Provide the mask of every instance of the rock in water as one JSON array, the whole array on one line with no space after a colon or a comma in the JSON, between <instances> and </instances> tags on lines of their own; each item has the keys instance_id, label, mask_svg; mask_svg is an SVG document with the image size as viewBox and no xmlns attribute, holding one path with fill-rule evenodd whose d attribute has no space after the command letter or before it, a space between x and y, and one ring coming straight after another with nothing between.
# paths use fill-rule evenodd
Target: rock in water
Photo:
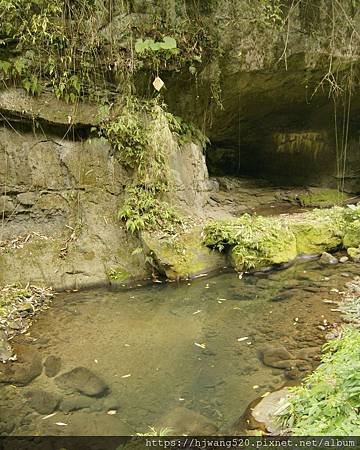
<instances>
[{"instance_id":1,"label":"rock in water","mask_svg":"<svg viewBox=\"0 0 360 450\"><path fill-rule=\"evenodd\" d=\"M326 252L323 252L321 256L319 262L323 265L333 265L338 263L339 262L337 258L330 254Z\"/></svg>"},{"instance_id":2,"label":"rock in water","mask_svg":"<svg viewBox=\"0 0 360 450\"><path fill-rule=\"evenodd\" d=\"M61 358L57 357L53 355L49 355L46 359L44 363L45 371L46 376L51 377L53 377L57 375L60 370L61 366Z\"/></svg>"},{"instance_id":3,"label":"rock in water","mask_svg":"<svg viewBox=\"0 0 360 450\"><path fill-rule=\"evenodd\" d=\"M284 368L290 368L292 364L291 365L291 361L295 357L289 353L284 347L280 346L274 346L269 344L265 345L261 353L264 364L270 367L286 369Z\"/></svg>"},{"instance_id":4,"label":"rock in water","mask_svg":"<svg viewBox=\"0 0 360 450\"><path fill-rule=\"evenodd\" d=\"M55 378L56 384L61 388L65 390L76 391L88 396L100 396L105 394L108 389L107 385L96 375L86 368L82 367L78 367Z\"/></svg>"},{"instance_id":5,"label":"rock in water","mask_svg":"<svg viewBox=\"0 0 360 450\"><path fill-rule=\"evenodd\" d=\"M218 431L217 426L209 419L196 412L184 407L176 407L167 414L156 424L156 428L169 428L174 435L190 435L194 436L199 435L205 435L214 436Z\"/></svg>"},{"instance_id":6,"label":"rock in water","mask_svg":"<svg viewBox=\"0 0 360 450\"><path fill-rule=\"evenodd\" d=\"M353 248L351 247L347 249L348 256L349 255L353 261L357 263L360 262L360 247L358 248Z\"/></svg>"},{"instance_id":7,"label":"rock in water","mask_svg":"<svg viewBox=\"0 0 360 450\"><path fill-rule=\"evenodd\" d=\"M29 406L36 411L41 414L51 414L56 408L59 402L60 398L56 395L41 389L35 389L27 392L25 395L29 400L28 401Z\"/></svg>"},{"instance_id":8,"label":"rock in water","mask_svg":"<svg viewBox=\"0 0 360 450\"><path fill-rule=\"evenodd\" d=\"M18 359L13 363L4 365L0 374L0 383L8 383L21 386L27 385L29 383L35 378L41 374L42 370L42 363L40 354L29 346L14 344L14 349Z\"/></svg>"},{"instance_id":9,"label":"rock in water","mask_svg":"<svg viewBox=\"0 0 360 450\"><path fill-rule=\"evenodd\" d=\"M83 396L78 394L79 395L75 395L68 397L64 398L60 405L59 409L66 414L72 411L75 411L90 407L94 401L92 398Z\"/></svg>"},{"instance_id":10,"label":"rock in water","mask_svg":"<svg viewBox=\"0 0 360 450\"><path fill-rule=\"evenodd\" d=\"M263 398L255 407L252 411L252 415L256 421L263 425L267 431L273 434L278 434L281 430L281 426L277 423L276 418L276 413L280 410L281 406L286 404L290 394L287 388L285 388L274 392Z\"/></svg>"}]
</instances>

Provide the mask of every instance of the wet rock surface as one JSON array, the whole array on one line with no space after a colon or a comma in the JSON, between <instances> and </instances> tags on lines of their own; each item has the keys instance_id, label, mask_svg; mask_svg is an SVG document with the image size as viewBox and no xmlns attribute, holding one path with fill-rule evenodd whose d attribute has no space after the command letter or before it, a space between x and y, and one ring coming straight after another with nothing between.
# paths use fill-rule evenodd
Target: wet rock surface
<instances>
[{"instance_id":1,"label":"wet rock surface","mask_svg":"<svg viewBox=\"0 0 360 450\"><path fill-rule=\"evenodd\" d=\"M49 355L46 359L44 363L44 367L46 376L51 378L56 376L60 370L61 368L61 358L58 357L53 355Z\"/></svg>"},{"instance_id":2,"label":"wet rock surface","mask_svg":"<svg viewBox=\"0 0 360 450\"><path fill-rule=\"evenodd\" d=\"M25 397L28 399L28 403L30 407L40 414L50 414L56 409L58 405L60 400L59 396L50 392L40 389L33 389L25 393Z\"/></svg>"},{"instance_id":3,"label":"wet rock surface","mask_svg":"<svg viewBox=\"0 0 360 450\"><path fill-rule=\"evenodd\" d=\"M276 435L280 434L281 430L281 426L276 422L276 412L280 410L282 404L284 404L291 394L287 388L285 388L271 393L262 399L260 401L253 409L251 412L252 417L254 418L257 423L257 428L260 428L272 434Z\"/></svg>"},{"instance_id":4,"label":"wet rock surface","mask_svg":"<svg viewBox=\"0 0 360 450\"><path fill-rule=\"evenodd\" d=\"M337 264L339 261L336 257L326 252L323 252L319 260L320 264L325 265L330 265Z\"/></svg>"},{"instance_id":5,"label":"wet rock surface","mask_svg":"<svg viewBox=\"0 0 360 450\"><path fill-rule=\"evenodd\" d=\"M32 348L24 345L17 345L13 347L18 360L10 364L4 364L0 370L0 383L8 383L20 386L24 386L28 384L42 373L43 368L41 355Z\"/></svg>"},{"instance_id":6,"label":"wet rock surface","mask_svg":"<svg viewBox=\"0 0 360 450\"><path fill-rule=\"evenodd\" d=\"M189 434L194 436L199 435L216 435L218 430L216 425L212 421L198 413L184 407L179 406L160 419L157 425L159 429L164 428L175 430L180 434Z\"/></svg>"},{"instance_id":7,"label":"wet rock surface","mask_svg":"<svg viewBox=\"0 0 360 450\"><path fill-rule=\"evenodd\" d=\"M77 391L83 394L91 397L104 395L108 389L107 385L96 375L88 369L84 367L78 367L68 372L62 374L55 378L55 382L59 388L72 391Z\"/></svg>"}]
</instances>

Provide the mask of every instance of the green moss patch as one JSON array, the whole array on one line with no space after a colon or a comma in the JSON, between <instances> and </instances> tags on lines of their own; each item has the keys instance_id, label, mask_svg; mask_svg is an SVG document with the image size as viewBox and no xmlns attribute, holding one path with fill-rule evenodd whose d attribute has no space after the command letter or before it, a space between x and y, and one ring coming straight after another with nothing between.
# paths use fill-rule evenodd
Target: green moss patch
<instances>
[{"instance_id":1,"label":"green moss patch","mask_svg":"<svg viewBox=\"0 0 360 450\"><path fill-rule=\"evenodd\" d=\"M209 224L205 229L205 244L222 250L227 246L232 246L231 253L231 260L234 267L239 270L272 265L286 262L295 258L297 254L295 236L284 221L279 218L256 216L244 214L241 218L229 221L222 221Z\"/></svg>"},{"instance_id":2,"label":"green moss patch","mask_svg":"<svg viewBox=\"0 0 360 450\"><path fill-rule=\"evenodd\" d=\"M347 224L346 209L337 207L325 210L315 210L306 214L296 215L289 217L289 225L296 238L297 254L315 254L331 250L341 245Z\"/></svg>"},{"instance_id":3,"label":"green moss patch","mask_svg":"<svg viewBox=\"0 0 360 450\"><path fill-rule=\"evenodd\" d=\"M354 247L360 245L360 234L357 227L357 223L360 212L360 207L348 208L334 207L326 210L316 210L306 213L285 216L267 217L245 214L237 219L213 222L204 227L204 243L211 248L216 248L221 251L226 250L230 251L232 265L238 270L245 270L284 263L290 261L300 254L317 254L340 247L346 247L350 241Z\"/></svg>"},{"instance_id":4,"label":"green moss patch","mask_svg":"<svg viewBox=\"0 0 360 450\"><path fill-rule=\"evenodd\" d=\"M347 224L343 240L344 248L355 247L359 247L360 243L360 208L350 204L346 211L345 217Z\"/></svg>"},{"instance_id":5,"label":"green moss patch","mask_svg":"<svg viewBox=\"0 0 360 450\"><path fill-rule=\"evenodd\" d=\"M199 227L179 235L159 237L153 234L147 233L142 233L142 239L148 262L159 271L163 273L168 279L172 280L187 279L197 275L212 272L220 269L225 266L226 262L225 257L209 249L202 243L201 230Z\"/></svg>"},{"instance_id":6,"label":"green moss patch","mask_svg":"<svg viewBox=\"0 0 360 450\"><path fill-rule=\"evenodd\" d=\"M329 189L313 188L308 192L297 195L297 200L302 206L307 207L313 207L326 208L331 207L337 205L341 205L345 200L349 198L347 194L339 191L335 189Z\"/></svg>"},{"instance_id":7,"label":"green moss patch","mask_svg":"<svg viewBox=\"0 0 360 450\"><path fill-rule=\"evenodd\" d=\"M107 273L109 280L114 281L123 282L130 279L131 278L131 274L123 268L121 267L112 267Z\"/></svg>"}]
</instances>

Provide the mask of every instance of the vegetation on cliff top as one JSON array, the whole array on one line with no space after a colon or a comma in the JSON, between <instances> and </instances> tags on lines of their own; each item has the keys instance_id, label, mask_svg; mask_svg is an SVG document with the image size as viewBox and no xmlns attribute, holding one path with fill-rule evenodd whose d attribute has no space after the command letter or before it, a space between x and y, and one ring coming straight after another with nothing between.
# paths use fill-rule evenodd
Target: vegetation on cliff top
<instances>
[{"instance_id":1,"label":"vegetation on cliff top","mask_svg":"<svg viewBox=\"0 0 360 450\"><path fill-rule=\"evenodd\" d=\"M50 2L43 0L0 0L0 80L6 85L22 86L29 94L35 95L44 90L52 90L58 98L71 102L84 98L100 101L109 101L118 93L132 93L133 75L141 70L158 75L160 71L172 71L187 70L195 83L203 64L215 59L222 54L220 30L215 25L211 14L218 6L218 1L206 2L206 6L177 1L170 2L163 0L149 5L145 2L122 1L104 2L97 0L54 0ZM259 0L254 7L254 22L270 27L283 22L283 10L280 0ZM213 100L219 103L219 78L217 74L212 84ZM227 8L237 10L235 3Z\"/></svg>"}]
</instances>

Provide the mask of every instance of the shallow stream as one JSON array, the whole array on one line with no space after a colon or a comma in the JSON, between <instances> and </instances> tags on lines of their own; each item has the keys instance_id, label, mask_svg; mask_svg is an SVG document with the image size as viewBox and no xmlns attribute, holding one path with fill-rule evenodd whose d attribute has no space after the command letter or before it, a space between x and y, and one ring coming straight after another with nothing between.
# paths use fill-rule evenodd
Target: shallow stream
<instances>
[{"instance_id":1,"label":"shallow stream","mask_svg":"<svg viewBox=\"0 0 360 450\"><path fill-rule=\"evenodd\" d=\"M25 386L15 386L10 382L0 385L0 425L2 434L99 435L125 435L148 432L148 426L171 428L173 434L242 432L246 425L239 420L251 401L290 382L294 383L316 366L325 334L331 330L327 325L340 320L335 304L323 300L337 300L342 286L358 270L350 263L321 267L316 260L296 265L285 270L239 278L236 273L225 273L210 279L202 279L180 284L157 284L126 291L96 290L58 295L50 309L42 313L27 334L17 338L19 359L24 352L30 355L27 364L33 364L32 354L44 361L50 355L56 356L61 364L59 375L78 367L84 367L103 380L108 390L98 398L67 392L56 383L56 377L48 377L44 371ZM290 352L295 362L284 369L266 366L263 362L263 350L281 346ZM31 399L44 391L55 399L55 414L43 419L53 411L37 412ZM69 408L69 400L75 409L67 413L60 410Z\"/></svg>"}]
</instances>

